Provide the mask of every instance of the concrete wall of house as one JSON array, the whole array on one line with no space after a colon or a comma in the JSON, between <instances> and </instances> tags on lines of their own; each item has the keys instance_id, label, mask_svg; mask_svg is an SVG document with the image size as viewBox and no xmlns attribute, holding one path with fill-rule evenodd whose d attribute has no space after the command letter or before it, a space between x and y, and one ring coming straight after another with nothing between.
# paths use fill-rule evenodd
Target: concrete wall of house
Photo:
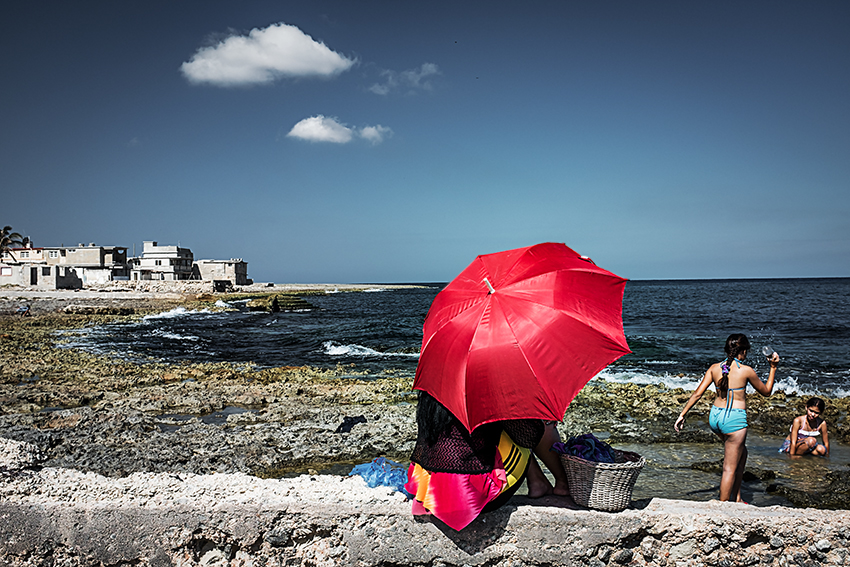
<instances>
[{"instance_id":1,"label":"concrete wall of house","mask_svg":"<svg viewBox=\"0 0 850 567\"><path fill-rule=\"evenodd\" d=\"M112 272L111 268L101 268L79 267L77 271L84 285L97 284L102 284L107 283L112 280Z\"/></svg>"},{"instance_id":2,"label":"concrete wall of house","mask_svg":"<svg viewBox=\"0 0 850 567\"><path fill-rule=\"evenodd\" d=\"M16 249L12 251L14 258L23 263L35 263L43 261L43 249Z\"/></svg>"},{"instance_id":3,"label":"concrete wall of house","mask_svg":"<svg viewBox=\"0 0 850 567\"><path fill-rule=\"evenodd\" d=\"M195 267L200 278L204 281L227 280L236 285L247 285L250 283L247 277L247 263L239 259L232 259L230 260L200 260L195 263Z\"/></svg>"},{"instance_id":4,"label":"concrete wall of house","mask_svg":"<svg viewBox=\"0 0 850 567\"><path fill-rule=\"evenodd\" d=\"M9 263L38 263L43 261L43 249L39 248L12 248L2 254L2 261Z\"/></svg>"},{"instance_id":5,"label":"concrete wall of house","mask_svg":"<svg viewBox=\"0 0 850 567\"><path fill-rule=\"evenodd\" d=\"M13 265L0 264L0 286L9 284L51 289L80 289L83 285L83 278L76 268L57 266L52 266L46 263L38 264L28 264ZM103 276L99 275L93 278L97 281L101 281Z\"/></svg>"},{"instance_id":6,"label":"concrete wall of house","mask_svg":"<svg viewBox=\"0 0 850 567\"><path fill-rule=\"evenodd\" d=\"M67 249L61 248L47 249L43 257L47 263L51 265L58 265L66 263L67 253Z\"/></svg>"},{"instance_id":7,"label":"concrete wall of house","mask_svg":"<svg viewBox=\"0 0 850 567\"><path fill-rule=\"evenodd\" d=\"M90 265L103 266L103 252L102 248L98 247L93 248L89 247L79 248L68 248L65 261L61 263L73 265Z\"/></svg>"},{"instance_id":8,"label":"concrete wall of house","mask_svg":"<svg viewBox=\"0 0 850 567\"><path fill-rule=\"evenodd\" d=\"M141 271L138 275L138 279L166 280L170 281L191 279L194 258L190 249L177 246L161 246L155 241L143 241L143 256L134 260L134 270L150 272L149 278L142 277Z\"/></svg>"},{"instance_id":9,"label":"concrete wall of house","mask_svg":"<svg viewBox=\"0 0 850 567\"><path fill-rule=\"evenodd\" d=\"M2 263L4 264L0 264L0 286L7 285L29 285L24 282L24 267L20 265L8 264Z\"/></svg>"},{"instance_id":10,"label":"concrete wall of house","mask_svg":"<svg viewBox=\"0 0 850 567\"><path fill-rule=\"evenodd\" d=\"M68 265L94 267L111 267L117 269L127 269L127 247L104 247L91 244L87 246L81 245L77 247L46 247L40 250L40 260L51 265Z\"/></svg>"}]
</instances>

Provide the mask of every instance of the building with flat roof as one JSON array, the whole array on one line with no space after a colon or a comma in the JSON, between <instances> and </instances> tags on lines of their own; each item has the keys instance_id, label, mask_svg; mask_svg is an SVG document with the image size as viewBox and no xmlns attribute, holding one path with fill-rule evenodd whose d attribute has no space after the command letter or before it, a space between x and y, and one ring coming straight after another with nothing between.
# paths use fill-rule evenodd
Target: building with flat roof
<instances>
[{"instance_id":1,"label":"building with flat roof","mask_svg":"<svg viewBox=\"0 0 850 567\"><path fill-rule=\"evenodd\" d=\"M128 280L130 273L126 247L100 246L91 243L74 246L12 248L4 252L0 258L0 285L11 284L45 287L53 289L80 288L85 284L100 283L117 280Z\"/></svg>"},{"instance_id":2,"label":"building with flat roof","mask_svg":"<svg viewBox=\"0 0 850 567\"><path fill-rule=\"evenodd\" d=\"M195 279L200 279L204 281L228 281L233 285L249 285L254 282L247 277L247 262L240 259L220 260L205 259L195 261L195 271L194 275Z\"/></svg>"},{"instance_id":3,"label":"building with flat roof","mask_svg":"<svg viewBox=\"0 0 850 567\"><path fill-rule=\"evenodd\" d=\"M143 241L143 255L131 259L132 268L131 275L131 280L158 280L175 281L192 279L194 258L190 249L177 246L160 246L157 241Z\"/></svg>"}]
</instances>

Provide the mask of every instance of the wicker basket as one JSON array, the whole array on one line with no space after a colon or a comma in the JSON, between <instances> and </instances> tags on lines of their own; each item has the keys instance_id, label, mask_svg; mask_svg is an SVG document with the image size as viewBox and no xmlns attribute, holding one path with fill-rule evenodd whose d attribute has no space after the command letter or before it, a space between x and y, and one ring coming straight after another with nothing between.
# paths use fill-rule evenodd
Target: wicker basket
<instances>
[{"instance_id":1,"label":"wicker basket","mask_svg":"<svg viewBox=\"0 0 850 567\"><path fill-rule=\"evenodd\" d=\"M560 455L567 475L571 497L579 505L598 510L620 512L629 506L634 485L640 472L645 464L645 459L636 453L617 451L625 462L609 463L596 462L565 454Z\"/></svg>"}]
</instances>

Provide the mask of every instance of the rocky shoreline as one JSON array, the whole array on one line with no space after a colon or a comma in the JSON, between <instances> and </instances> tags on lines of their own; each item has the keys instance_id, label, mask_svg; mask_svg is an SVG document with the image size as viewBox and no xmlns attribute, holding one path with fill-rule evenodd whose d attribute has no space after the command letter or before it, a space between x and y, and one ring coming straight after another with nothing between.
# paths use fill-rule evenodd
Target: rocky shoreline
<instances>
[{"instance_id":1,"label":"rocky shoreline","mask_svg":"<svg viewBox=\"0 0 850 567\"><path fill-rule=\"evenodd\" d=\"M131 512L161 523L170 512L180 517L208 506L191 495L139 507L140 499L125 502L124 496L157 492L145 483L202 487L211 481L253 486L261 503L282 486L294 495L305 486L342 483L345 493L355 490L360 500L340 516L316 503L310 513L352 525L353 534L368 525L401 526L399 534L425 538L446 553L432 528L413 521L399 493L379 497L380 507L392 502L392 512L368 509L376 495L353 489L360 480L315 473L330 466L349 471L352 464L384 455L405 462L416 438L415 401L409 378L389 374L377 380L360 380L354 367L323 369L296 367L261 369L248 364L138 364L57 347L61 337L54 332L180 307L214 309L216 300L234 297L201 290L181 293L112 291L31 298L33 317L16 317L12 308L20 301L20 290L4 290L0 304L0 408L0 440L12 457L0 463L0 530L17 542L16 513L41 518L46 533L60 528L67 514L89 517L94 509L110 517ZM653 386L622 385L592 382L580 393L566 414L561 435L587 431L609 431L611 443L717 443L705 429L694 427L677 436L669 428L690 392ZM753 398L751 429L780 436L787 427L787 414L802 406L803 400L778 394L768 399ZM290 537L280 550L256 533L257 553L268 543L286 564L337 564L331 555L311 563L303 554L310 545L340 546L345 538L338 528L319 529L302 543ZM796 505L845 510L850 508L850 484L847 473L839 472L824 480L822 492L802 495L790 490L786 497ZM514 522L524 517L537 526L553 511L533 500L503 517L505 530L494 538L535 538ZM849 436L846 399L828 402L831 438L845 443ZM593 555L567 555L588 565L610 564L616 550L628 548L621 535L608 545L608 555L596 548ZM516 553L464 553L453 551L460 564L493 564L494 558L516 560ZM554 504L569 525L603 525L595 514ZM165 553L173 563L199 564L206 553L189 554L177 537ZM777 522L764 532L781 534L785 525L813 513L784 508L771 513ZM806 545L829 539L829 550L814 550L834 562L846 544L833 532L823 537L807 536ZM261 286L244 295L290 294L307 297L318 288L264 290ZM244 503L220 511L238 525L254 509ZM234 565L237 547L259 562L259 557L238 546L225 553L219 540L205 536ZM290 502L269 516L280 518L306 513ZM372 563L349 547L337 558L358 556L354 564L392 564L389 559ZM48 564L31 556L26 561L8 546L3 551L22 565ZM784 555L766 541L759 540L778 563ZM439 554L426 561L404 555L412 564L437 565ZM630 510L628 523L643 526L640 510ZM211 522L198 530L221 529L220 519L207 514ZM845 513L835 511L828 521L844 526ZM707 506L706 518L719 513L708 504L687 502L687 506ZM151 297L112 297L115 293L155 294ZM357 424L345 431L346 418L361 417ZM657 528L643 527L634 532L645 537ZM719 528L708 521L705 535ZM29 540L47 546L46 536ZM333 509L337 496L325 502ZM543 560L524 558L526 565Z\"/></svg>"}]
</instances>

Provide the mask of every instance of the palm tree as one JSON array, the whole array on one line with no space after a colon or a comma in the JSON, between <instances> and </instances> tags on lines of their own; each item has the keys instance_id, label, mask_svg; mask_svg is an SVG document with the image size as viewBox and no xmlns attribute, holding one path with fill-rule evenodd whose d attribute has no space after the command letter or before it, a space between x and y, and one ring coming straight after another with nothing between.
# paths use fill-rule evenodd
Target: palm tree
<instances>
[{"instance_id":1,"label":"palm tree","mask_svg":"<svg viewBox=\"0 0 850 567\"><path fill-rule=\"evenodd\" d=\"M10 250L14 247L23 247L25 242L30 242L29 237L22 237L18 232L13 232L11 226L4 226L0 235L0 257L4 256L7 253L14 258Z\"/></svg>"}]
</instances>

